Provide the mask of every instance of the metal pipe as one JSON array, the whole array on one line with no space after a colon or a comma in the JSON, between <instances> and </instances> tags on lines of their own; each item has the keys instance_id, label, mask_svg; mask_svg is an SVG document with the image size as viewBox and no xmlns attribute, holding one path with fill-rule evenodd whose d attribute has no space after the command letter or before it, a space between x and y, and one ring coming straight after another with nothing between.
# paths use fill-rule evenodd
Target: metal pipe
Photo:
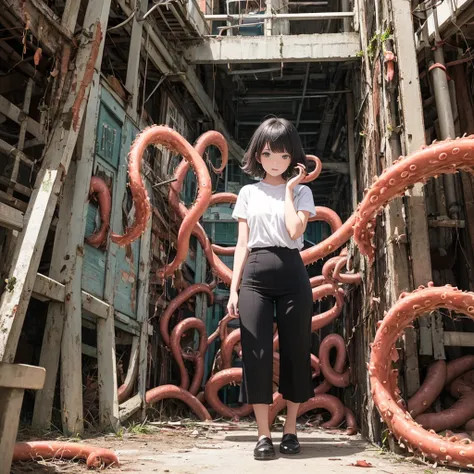
<instances>
[{"instance_id":1,"label":"metal pipe","mask_svg":"<svg viewBox=\"0 0 474 474\"><path fill-rule=\"evenodd\" d=\"M304 81L303 88L303 93L301 101L299 105L297 116L296 125L296 129L298 129L303 108L306 92L308 83L310 67L310 62L309 64L308 62Z\"/></svg>"},{"instance_id":2,"label":"metal pipe","mask_svg":"<svg viewBox=\"0 0 474 474\"><path fill-rule=\"evenodd\" d=\"M433 81L435 99L441 136L441 140L449 137L454 139L456 136L452 111L451 100L446 72L442 68L436 67L431 70ZM457 200L455 182L455 176L451 174L445 174L443 177L447 211L449 216L454 219L458 219L459 208ZM429 62L430 69L435 63L443 65L445 63L443 47L438 40L439 38L434 37L438 45L434 51L434 61ZM437 19L436 10L433 10L435 24L437 24Z\"/></svg>"},{"instance_id":3,"label":"metal pipe","mask_svg":"<svg viewBox=\"0 0 474 474\"><path fill-rule=\"evenodd\" d=\"M239 125L246 126L258 126L263 122L259 121L238 121ZM300 120L299 124L320 124L322 120ZM291 119L290 122L294 122Z\"/></svg>"},{"instance_id":4,"label":"metal pipe","mask_svg":"<svg viewBox=\"0 0 474 474\"><path fill-rule=\"evenodd\" d=\"M353 212L357 207L358 202L357 193L357 176L355 152L354 133L354 113L353 93L346 94L347 120L347 142L349 162L349 166L351 185L351 193Z\"/></svg>"},{"instance_id":5,"label":"metal pipe","mask_svg":"<svg viewBox=\"0 0 474 474\"><path fill-rule=\"evenodd\" d=\"M270 68L253 69L245 70L239 70L231 71L227 72L227 75L243 75L254 74L272 72L279 72L281 68L279 67L272 67ZM246 25L240 25L243 26L248 26Z\"/></svg>"},{"instance_id":6,"label":"metal pipe","mask_svg":"<svg viewBox=\"0 0 474 474\"><path fill-rule=\"evenodd\" d=\"M316 7L327 6L329 2L325 1L310 1L304 2L306 1L302 1L300 2L290 2L285 5L286 6L290 8L292 7L303 6L312 6Z\"/></svg>"},{"instance_id":7,"label":"metal pipe","mask_svg":"<svg viewBox=\"0 0 474 474\"><path fill-rule=\"evenodd\" d=\"M351 23L350 18L345 18L343 21L343 31L345 32L349 32L351 28ZM344 12L348 12L350 9L350 4L349 0L342 0L341 3L341 10Z\"/></svg>"},{"instance_id":8,"label":"metal pipe","mask_svg":"<svg viewBox=\"0 0 474 474\"><path fill-rule=\"evenodd\" d=\"M332 94L336 94L349 93L349 90L341 90L337 91L325 91L322 93L314 95L310 95L304 96L300 95L290 96L277 96L279 95L271 96L252 96L234 97L232 101L251 101L274 100L292 100L305 98L306 99L324 98Z\"/></svg>"},{"instance_id":9,"label":"metal pipe","mask_svg":"<svg viewBox=\"0 0 474 474\"><path fill-rule=\"evenodd\" d=\"M292 14L288 13L282 14L261 14L263 15L255 14L244 14L240 15L236 14L228 14L204 15L204 18L209 21L228 20L233 20L256 19L260 20L273 19L277 20L279 19L283 20L283 19L295 21L310 20L323 20L336 19L353 18L354 14L353 12L336 12L334 13L322 12L320 13L306 13Z\"/></svg>"}]
</instances>

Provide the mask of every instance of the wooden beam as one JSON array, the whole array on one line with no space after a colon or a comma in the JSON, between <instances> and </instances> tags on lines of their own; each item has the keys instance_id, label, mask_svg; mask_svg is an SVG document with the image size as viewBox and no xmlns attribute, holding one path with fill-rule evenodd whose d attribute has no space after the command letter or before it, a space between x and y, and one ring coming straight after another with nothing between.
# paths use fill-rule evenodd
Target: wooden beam
<instances>
[{"instance_id":1,"label":"wooden beam","mask_svg":"<svg viewBox=\"0 0 474 474\"><path fill-rule=\"evenodd\" d=\"M134 414L139 411L140 407L142 407L142 398L139 393L134 396L120 405L119 414L120 420L122 423L132 416Z\"/></svg>"},{"instance_id":2,"label":"wooden beam","mask_svg":"<svg viewBox=\"0 0 474 474\"><path fill-rule=\"evenodd\" d=\"M136 13L133 19L128 58L125 87L131 94L131 99L128 110L130 116L131 116L137 124L139 115L137 110L138 104L138 98L140 87L140 62L142 45L143 23L145 23L139 19L147 12L149 1L147 0L138 0L136 3Z\"/></svg>"},{"instance_id":3,"label":"wooden beam","mask_svg":"<svg viewBox=\"0 0 474 474\"><path fill-rule=\"evenodd\" d=\"M17 160L17 158L30 167L34 167L34 161L29 158L21 151L0 138L0 152Z\"/></svg>"},{"instance_id":4,"label":"wooden beam","mask_svg":"<svg viewBox=\"0 0 474 474\"><path fill-rule=\"evenodd\" d=\"M64 302L65 296L65 287L60 283L47 276L37 273L37 276L35 280L33 291L33 295L37 295L42 297L47 300L59 302Z\"/></svg>"},{"instance_id":5,"label":"wooden beam","mask_svg":"<svg viewBox=\"0 0 474 474\"><path fill-rule=\"evenodd\" d=\"M425 133L421 95L411 12L409 3L405 0L392 0L392 12L394 24L394 35L397 48L398 66L400 73L399 87L403 121L403 135L405 153L411 154L425 145ZM416 184L407 194L408 198L406 207L411 261L411 268L414 288L425 284L432 280L432 272L424 189L423 184ZM436 360L445 358L442 332L442 328L433 316L419 318L420 336L420 355L433 355ZM410 331L409 342L414 350L417 344L415 335ZM415 390L419 387L415 384L411 389ZM414 393L407 393L408 397Z\"/></svg>"},{"instance_id":6,"label":"wooden beam","mask_svg":"<svg viewBox=\"0 0 474 474\"><path fill-rule=\"evenodd\" d=\"M25 116L24 112L18 107L12 103L7 99L3 96L0 95L0 112L10 119L21 125L24 119L28 122L26 128L28 133L30 133L38 139L44 144L44 132L40 123L36 121L30 117Z\"/></svg>"},{"instance_id":7,"label":"wooden beam","mask_svg":"<svg viewBox=\"0 0 474 474\"><path fill-rule=\"evenodd\" d=\"M23 227L23 213L12 207L0 202L0 227L4 227L8 229L17 231L21 231Z\"/></svg>"},{"instance_id":8,"label":"wooden beam","mask_svg":"<svg viewBox=\"0 0 474 474\"><path fill-rule=\"evenodd\" d=\"M16 442L20 418L20 414L24 393L24 389L13 389L0 387L0 405L2 408L0 411L0 472L7 474L10 470L13 456L14 446Z\"/></svg>"},{"instance_id":9,"label":"wooden beam","mask_svg":"<svg viewBox=\"0 0 474 474\"><path fill-rule=\"evenodd\" d=\"M19 424L21 407L24 393L24 389L41 389L43 385L45 377L45 372L44 368L18 364L8 364L0 362L0 468L0 472L6 474L10 472L11 465Z\"/></svg>"},{"instance_id":10,"label":"wooden beam","mask_svg":"<svg viewBox=\"0 0 474 474\"><path fill-rule=\"evenodd\" d=\"M138 294L137 319L140 325L139 353L138 392L142 401L142 419L146 418L146 409L145 398L147 385L146 384L146 379L148 363L148 353L149 333L148 329L149 309L149 285L151 266L151 233L152 227L150 221L148 226L142 237L140 244L140 258L138 278ZM148 182L148 190L151 196L151 186Z\"/></svg>"},{"instance_id":11,"label":"wooden beam","mask_svg":"<svg viewBox=\"0 0 474 474\"><path fill-rule=\"evenodd\" d=\"M32 79L28 79L23 102L22 107L22 111L25 116L29 116L30 110L30 105L33 92L34 83ZM20 126L20 130L17 147L20 152L23 152L26 134L28 122L27 120L23 120ZM16 181L18 176L19 169L20 157L16 155L14 169L11 177L12 181Z\"/></svg>"},{"instance_id":12,"label":"wooden beam","mask_svg":"<svg viewBox=\"0 0 474 474\"><path fill-rule=\"evenodd\" d=\"M474 332L460 332L444 331L443 336L444 346L468 347L474 347Z\"/></svg>"},{"instance_id":13,"label":"wooden beam","mask_svg":"<svg viewBox=\"0 0 474 474\"><path fill-rule=\"evenodd\" d=\"M5 388L13 388L37 390L42 388L45 380L45 368L22 364L9 364L0 362L0 387Z\"/></svg>"},{"instance_id":14,"label":"wooden beam","mask_svg":"<svg viewBox=\"0 0 474 474\"><path fill-rule=\"evenodd\" d=\"M44 154L44 158L25 217L25 225L16 245L13 261L8 275L17 279L12 292L4 292L0 301L0 360L9 362L14 359L22 326L33 288L41 256L63 182L67 174L81 125L96 61L100 59L99 51L103 41L101 23L96 22L96 12L92 7L97 6L96 2L90 2L85 16L84 29L77 53L74 74L77 79L77 87L71 89L68 93L58 122L53 130L52 135ZM67 426L74 433L79 433L82 422L82 405L79 419L75 418L64 408L62 412ZM74 371L78 370L80 364L69 368ZM82 384L80 388L82 394Z\"/></svg>"}]
</instances>

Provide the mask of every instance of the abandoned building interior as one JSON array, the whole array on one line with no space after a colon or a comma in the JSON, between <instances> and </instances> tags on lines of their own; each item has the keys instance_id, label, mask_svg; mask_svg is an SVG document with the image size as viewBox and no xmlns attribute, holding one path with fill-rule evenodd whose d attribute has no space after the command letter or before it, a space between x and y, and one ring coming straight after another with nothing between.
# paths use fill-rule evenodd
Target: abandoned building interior
<instances>
[{"instance_id":1,"label":"abandoned building interior","mask_svg":"<svg viewBox=\"0 0 474 474\"><path fill-rule=\"evenodd\" d=\"M204 211L199 221L221 262L231 268L238 227L231 217L235 193L253 180L241 171L243 155L253 132L264 119L274 115L290 120L297 128L307 154L317 156L322 164L318 178L309 183L316 205L335 212L309 223L305 236L305 251L325 240L350 218L374 181L401 156L409 156L434 141L474 134L474 4L467 0L288 0L78 0L1 0L0 17L0 458L7 458L17 435L5 426L29 425L39 432L55 427L68 435L98 428L114 430L130 420L153 416L153 406L173 417L191 413L189 407L171 395L150 401L150 390L164 386L183 386L183 372L191 379L197 399L210 379L226 369L227 378L215 383L215 403L204 404L211 412L230 418L249 413L238 406L238 387L241 362L236 337L225 347L223 337L237 334L238 320L232 320L222 334L229 285L217 275L197 234L191 235L186 258L168 279L159 277L159 270L176 257L182 216L170 203L170 193L182 155L162 145L147 147L141 170L153 211L143 235L123 247L107 236L108 231L123 235L133 224L138 213L129 179L128 154L137 134L155 124L171 127L192 145L205 131L220 131L228 145L228 163L220 173L212 171L223 163L222 149L209 145L202 156L209 170L213 194L227 193ZM464 171L417 183L380 211L374 228L375 259L371 264L352 240L306 266L310 278L336 287L314 299L314 314L329 314L329 323L313 331L313 353L320 358L321 373L313 380L355 415L346 425L372 441L403 452L387 431L372 398L368 365L378 323L402 294L432 282L438 287L448 284L465 291L474 291L474 176ZM462 313L440 308L422 316L398 338L396 367L402 399L410 399L431 373L445 371L438 391L418 415L438 414L459 402L445 383L447 364L463 359L462 376L474 368L474 336L472 319ZM201 376L196 385L197 359L203 336L197 331L183 329L177 338L186 357L178 362L169 342L174 328L190 317L201 319L206 335L221 334L206 345ZM192 168L181 183L180 198L188 210L195 201L199 183ZM426 419L423 427L474 432L474 410L456 424L444 427ZM7 382L7 370L18 363L33 366L27 376L13 371L15 382ZM167 310L167 343L160 325ZM323 371L323 345L329 370Z\"/></svg>"}]
</instances>

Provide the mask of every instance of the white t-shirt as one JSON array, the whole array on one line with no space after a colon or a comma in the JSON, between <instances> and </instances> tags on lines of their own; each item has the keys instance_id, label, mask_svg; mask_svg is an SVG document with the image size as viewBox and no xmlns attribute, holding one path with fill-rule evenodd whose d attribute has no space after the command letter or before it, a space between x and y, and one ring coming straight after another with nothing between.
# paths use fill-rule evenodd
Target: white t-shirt
<instances>
[{"instance_id":1,"label":"white t-shirt","mask_svg":"<svg viewBox=\"0 0 474 474\"><path fill-rule=\"evenodd\" d=\"M249 229L248 249L275 246L302 249L304 244L302 235L296 240L292 240L286 228L284 212L285 202L286 183L274 186L260 181L260 182L242 187L239 193L232 216L235 219L243 218L247 220ZM296 211L309 211L311 217L316 215L314 202L312 193L309 187L304 185L297 185L294 189L294 202Z\"/></svg>"}]
</instances>

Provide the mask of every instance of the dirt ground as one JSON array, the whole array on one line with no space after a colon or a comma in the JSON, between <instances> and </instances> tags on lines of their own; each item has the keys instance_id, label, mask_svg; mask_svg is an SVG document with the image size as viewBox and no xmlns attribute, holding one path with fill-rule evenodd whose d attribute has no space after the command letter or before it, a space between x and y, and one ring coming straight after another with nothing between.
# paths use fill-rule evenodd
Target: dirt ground
<instances>
[{"instance_id":1,"label":"dirt ground","mask_svg":"<svg viewBox=\"0 0 474 474\"><path fill-rule=\"evenodd\" d=\"M193 474L199 473L214 474L261 474L270 469L280 474L307 473L365 473L409 474L413 473L430 474L449 471L385 452L367 443L359 436L350 437L338 432L327 432L318 428L304 428L299 434L302 450L299 455L290 457L277 454L277 460L263 462L254 460L252 454L256 439L255 426L249 423L218 423L210 427L202 423L165 422L143 425L137 425L119 434L95 437L79 440L82 442L114 450L121 463L120 468L106 469L111 473L160 473ZM57 460L22 463L14 463L11 474L36 473L40 474L69 473L83 473L88 471L84 463ZM273 437L277 452L282 431L275 431ZM362 460L362 464L369 467L355 466Z\"/></svg>"}]
</instances>

